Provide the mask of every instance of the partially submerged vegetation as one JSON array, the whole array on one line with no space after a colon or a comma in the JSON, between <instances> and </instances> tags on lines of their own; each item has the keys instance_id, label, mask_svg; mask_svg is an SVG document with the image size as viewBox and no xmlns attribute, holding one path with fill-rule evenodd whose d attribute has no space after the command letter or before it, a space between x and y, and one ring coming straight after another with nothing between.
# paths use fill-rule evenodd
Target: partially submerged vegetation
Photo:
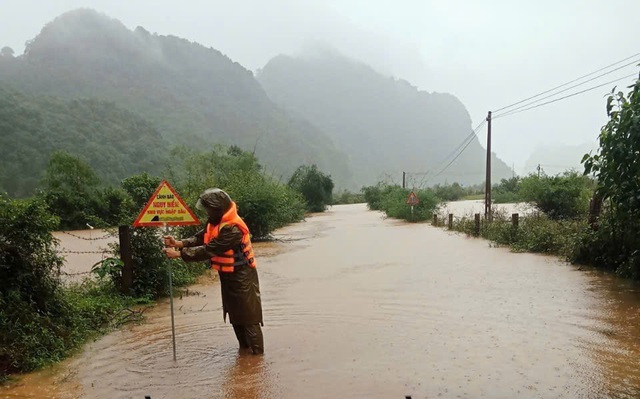
<instances>
[{"instance_id":1,"label":"partially submerged vegetation","mask_svg":"<svg viewBox=\"0 0 640 399\"><path fill-rule=\"evenodd\" d=\"M418 204L412 207L406 203L407 200L412 190L406 189L396 185L391 185L380 183L377 185L363 188L364 197L368 205L369 209L382 211L389 217L403 219L412 222L429 221L441 200L430 190L415 190L414 193L419 200Z\"/></svg>"},{"instance_id":2,"label":"partially submerged vegetation","mask_svg":"<svg viewBox=\"0 0 640 399\"><path fill-rule=\"evenodd\" d=\"M556 176L534 175L504 179L492 189L493 203L524 202L534 205L538 212L522 216L516 226L509 215L494 211L490 222L484 220L478 225L474 214L455 219L449 228L469 234L483 237L501 245L506 245L516 251L538 252L558 255L570 261L592 265L631 279L640 280L640 157L640 78L632 87L629 93L613 92L607 101L607 110L610 120L603 128L599 137L600 147L596 154L587 154L582 160L585 166L584 175L572 170ZM382 183L362 189L370 209L384 211L387 216L414 221L428 220L441 202L477 195L472 188L465 189L458 185L440 186L415 192L425 203L412 215L406 202L409 191L398 186Z\"/></svg>"},{"instance_id":3,"label":"partially submerged vegetation","mask_svg":"<svg viewBox=\"0 0 640 399\"><path fill-rule=\"evenodd\" d=\"M122 267L118 245L112 245L113 255L94 266L90 277L79 283L65 282L62 270L64 259L58 252L57 243L51 233L56 230L85 228L87 224L96 227L130 225L160 183L162 178L144 173L128 177L118 186L104 185L90 166L80 158L64 152L55 152L51 158L38 195L29 199L13 199L0 194L0 381L11 373L34 370L63 359L89 339L126 323L141 320L145 307L169 293L169 270L176 288L190 284L205 271L205 264L187 264L179 260L170 261L161 253L162 244L156 228L135 228L130 236L134 265L133 285L129 292L122 293ZM254 155L234 147L216 147L204 153L178 146L171 154L172 160L167 166L165 176L191 207L205 188L216 187L224 188L238 204L239 212L249 226L255 239L267 239L275 228L301 220L307 211L323 211L331 202L333 183L330 176L324 174L314 166L302 166L287 186L265 174ZM193 234L196 228L178 228L176 234L182 236ZM321 190L312 190L317 180L322 181Z\"/></svg>"}]
</instances>

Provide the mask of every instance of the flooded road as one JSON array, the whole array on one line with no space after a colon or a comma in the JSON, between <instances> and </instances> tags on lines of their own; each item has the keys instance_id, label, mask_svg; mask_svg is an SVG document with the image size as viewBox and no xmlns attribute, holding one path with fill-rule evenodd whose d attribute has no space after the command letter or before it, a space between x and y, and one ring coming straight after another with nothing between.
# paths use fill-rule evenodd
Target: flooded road
<instances>
[{"instance_id":1,"label":"flooded road","mask_svg":"<svg viewBox=\"0 0 640 399\"><path fill-rule=\"evenodd\" d=\"M218 282L208 278L175 300L178 362L172 361L170 312L166 302L148 312L146 324L127 327L88 345L82 354L62 365L66 378L59 378L57 393L41 397L125 398L285 398L412 398L640 398L640 287L599 272L582 271L549 257L511 253L504 249L490 248L487 241L469 238L423 224L410 224L382 218L379 213L367 211L365 205L334 206L330 211L279 231L280 242L256 245L264 309L265 356L238 356L237 345L231 326L223 324ZM30 397L7 394L3 397Z\"/></svg>"},{"instance_id":2,"label":"flooded road","mask_svg":"<svg viewBox=\"0 0 640 399\"><path fill-rule=\"evenodd\" d=\"M445 217L451 213L455 215L455 217L466 217L473 218L473 215L477 213L484 215L484 200L463 200L459 201L448 202L444 203L438 211L438 213L441 217ZM503 214L510 217L514 213L518 213L521 215L525 215L535 211L534 207L526 203L513 203L497 204L493 203L492 207L494 214Z\"/></svg>"}]
</instances>

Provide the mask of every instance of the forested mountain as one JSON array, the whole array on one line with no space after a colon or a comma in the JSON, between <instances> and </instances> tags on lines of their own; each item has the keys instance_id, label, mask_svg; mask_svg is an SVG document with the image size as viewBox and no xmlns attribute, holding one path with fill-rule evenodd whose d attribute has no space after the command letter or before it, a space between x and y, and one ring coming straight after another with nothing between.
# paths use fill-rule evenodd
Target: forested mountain
<instances>
[{"instance_id":1,"label":"forested mountain","mask_svg":"<svg viewBox=\"0 0 640 399\"><path fill-rule=\"evenodd\" d=\"M351 181L345 156L323 132L301 119L292 118L271 102L251 72L216 50L172 36L152 34L139 27L133 32L118 21L92 10L81 9L64 14L45 26L37 36L27 44L24 54L15 58L7 48L0 57L0 81L27 95L48 95L71 99L91 98L95 101L111 101L119 108L136 113L154 125L167 142L199 147L216 143L229 145L234 144L256 153L268 172L278 175L289 175L301 164L316 163L320 169L330 172L339 186L351 185ZM95 142L89 147L88 160L105 149L103 143ZM53 142L57 141L56 132L51 132ZM148 144L156 147L161 141Z\"/></svg>"},{"instance_id":2,"label":"forested mountain","mask_svg":"<svg viewBox=\"0 0 640 399\"><path fill-rule=\"evenodd\" d=\"M140 27L132 31L118 21L92 10L82 9L64 14L45 26L17 58L8 47L0 51L0 81L3 100L12 106L1 110L2 137L12 144L3 146L3 167L0 178L4 189L24 196L33 188L52 149L64 149L84 156L107 181L123 178L125 172L157 167L164 152L177 143L205 149L213 144L234 145L255 152L268 173L287 178L299 165L315 163L319 169L332 175L337 188L357 188L376 182L387 173L397 178L402 171L431 173L420 183L431 184L446 182L477 183L484 181L485 152L476 138L448 169L433 177L453 157L446 159L471 132L471 121L463 104L452 95L419 91L408 83L383 76L367 66L332 52L326 52L310 57L276 57L254 78L253 73L216 50L172 36L153 34ZM494 179L511 175L510 168L494 157ZM144 142L147 153L133 155ZM40 159L36 162L28 161L35 152ZM28 117L30 112L40 119Z\"/></svg>"},{"instance_id":3,"label":"forested mountain","mask_svg":"<svg viewBox=\"0 0 640 399\"><path fill-rule=\"evenodd\" d=\"M106 182L115 183L126 176L144 171L159 173L168 153L168 143L151 124L138 116L111 103L97 100L64 100L52 97L38 97L21 94L0 85L0 134L2 141L0 148L0 192L6 191L13 196L21 197L30 195L39 184L52 151L64 149L85 159Z\"/></svg>"},{"instance_id":4,"label":"forested mountain","mask_svg":"<svg viewBox=\"0 0 640 399\"><path fill-rule=\"evenodd\" d=\"M426 178L421 177L418 181L423 184L441 183L446 181L472 184L484 181L484 166L486 162L486 151L475 138L455 162L445 171L434 177L453 157L445 160L472 132L470 116L462 103L454 95L421 91L404 81L385 77L366 65L349 59L335 52L322 50L294 58L286 56L275 57L256 76L271 99L290 112L306 119L329 134L349 156L349 163L357 182L375 183L383 174L392 173L397 178L404 171L429 173ZM511 176L511 168L494 156L493 161L493 179Z\"/></svg>"}]
</instances>

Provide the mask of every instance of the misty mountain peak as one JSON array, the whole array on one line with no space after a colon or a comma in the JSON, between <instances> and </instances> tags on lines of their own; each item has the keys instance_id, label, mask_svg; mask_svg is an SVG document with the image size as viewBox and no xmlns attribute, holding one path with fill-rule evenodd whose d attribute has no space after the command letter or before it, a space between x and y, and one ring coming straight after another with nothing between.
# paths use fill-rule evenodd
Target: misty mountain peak
<instances>
[{"instance_id":1,"label":"misty mountain peak","mask_svg":"<svg viewBox=\"0 0 640 399\"><path fill-rule=\"evenodd\" d=\"M63 14L44 26L36 38L27 43L25 54L29 56L36 56L43 52L47 52L67 48L74 44L83 43L90 45L98 45L107 41L112 42L123 41L129 31L121 22L95 10L86 8L81 8Z\"/></svg>"},{"instance_id":2,"label":"misty mountain peak","mask_svg":"<svg viewBox=\"0 0 640 399\"><path fill-rule=\"evenodd\" d=\"M470 115L460 100L449 93L431 93L420 90L406 81L381 74L368 65L345 56L330 48L319 46L311 49L296 57L279 56L269 61L257 76L270 98L283 108L310 121L324 131L350 155L350 161L356 180L368 184L374 184L382 175L399 173L404 170L416 171L434 174L432 181L424 180L424 184L442 182L446 180L469 184L481 182L484 178L477 173L485 161L485 152L475 137L467 144L472 130ZM448 170L435 176L448 160L443 163L443 157L464 145L466 150ZM499 177L509 176L511 170L502 162L496 159L494 170Z\"/></svg>"},{"instance_id":3,"label":"misty mountain peak","mask_svg":"<svg viewBox=\"0 0 640 399\"><path fill-rule=\"evenodd\" d=\"M169 144L186 144L192 146L216 144L232 144L255 152L272 172L287 176L303 163L314 163L334 176L338 185L347 186L350 177L345 154L337 149L327 135L304 120L290 117L270 100L251 72L219 51L177 36L152 33L141 27L131 30L118 21L94 10L78 9L60 16L45 26L34 40L29 43L24 57L9 57L10 49L4 50L0 60L0 84L4 82L36 99L45 96L56 96L66 100L89 99L111 102L139 116L153 125ZM151 148L157 143L149 142Z\"/></svg>"}]
</instances>

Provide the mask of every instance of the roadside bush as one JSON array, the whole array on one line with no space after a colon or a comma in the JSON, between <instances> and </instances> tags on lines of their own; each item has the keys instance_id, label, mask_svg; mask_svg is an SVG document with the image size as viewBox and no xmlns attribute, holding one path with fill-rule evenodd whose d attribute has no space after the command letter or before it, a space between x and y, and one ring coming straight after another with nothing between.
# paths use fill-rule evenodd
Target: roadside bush
<instances>
[{"instance_id":1,"label":"roadside bush","mask_svg":"<svg viewBox=\"0 0 640 399\"><path fill-rule=\"evenodd\" d=\"M100 298L93 297L87 286L66 289L60 281L60 270L63 260L56 252L56 242L51 233L58 225L59 219L50 213L42 199L15 201L0 197L0 378L8 373L30 371L62 359L86 340L97 329L103 327L109 313L122 308L127 301L116 294L105 292Z\"/></svg>"},{"instance_id":2,"label":"roadside bush","mask_svg":"<svg viewBox=\"0 0 640 399\"><path fill-rule=\"evenodd\" d=\"M65 229L85 229L87 223L92 223L98 227L104 227L102 221L96 217L94 208L96 204L101 202L97 190L99 179L93 169L84 160L63 151L59 151L52 154L46 170L44 180L45 191L41 194L51 211L60 218L60 228Z\"/></svg>"},{"instance_id":3,"label":"roadside bush","mask_svg":"<svg viewBox=\"0 0 640 399\"><path fill-rule=\"evenodd\" d=\"M470 191L462 187L459 183L456 182L450 185L436 185L431 188L436 197L443 201L457 201L463 198L471 193Z\"/></svg>"},{"instance_id":4,"label":"roadside bush","mask_svg":"<svg viewBox=\"0 0 640 399\"><path fill-rule=\"evenodd\" d=\"M172 282L175 288L193 283L206 269L206 263L186 263L180 260L170 260L162 252L163 245L162 238L163 232L159 228L147 227L132 228L131 235L131 244L133 263L133 283L131 297L142 299L150 301L169 294L169 270L171 270ZM116 290L120 290L121 272L111 276ZM114 253L119 253L119 246L114 244Z\"/></svg>"},{"instance_id":5,"label":"roadside bush","mask_svg":"<svg viewBox=\"0 0 640 399\"><path fill-rule=\"evenodd\" d=\"M319 171L316 165L302 165L295 171L288 182L288 186L301 194L306 203L306 209L310 212L323 212L332 202L334 184L330 176L326 175Z\"/></svg>"},{"instance_id":6,"label":"roadside bush","mask_svg":"<svg viewBox=\"0 0 640 399\"><path fill-rule=\"evenodd\" d=\"M521 201L520 197L517 193L497 191L492 191L491 197L492 203L497 204L502 204L517 203Z\"/></svg>"},{"instance_id":7,"label":"roadside bush","mask_svg":"<svg viewBox=\"0 0 640 399\"><path fill-rule=\"evenodd\" d=\"M576 242L572 260L581 263L593 264L600 268L612 271L623 277L640 280L640 253L637 245L632 247L633 240L638 238L633 233L626 235L620 233L623 229L611 209L607 208L599 218L597 229L592 229L586 222ZM624 229L632 230L634 221L625 221ZM640 221L635 221L635 228L640 231Z\"/></svg>"},{"instance_id":8,"label":"roadside bush","mask_svg":"<svg viewBox=\"0 0 640 399\"><path fill-rule=\"evenodd\" d=\"M520 218L519 227L514 227L510 216L503 212L494 211L492 223L487 223L482 219L481 224L480 236L499 245L509 246L514 252L524 252L554 254L562 257L569 261L580 261L583 257L582 253L589 245L590 231L586 219L582 218L570 220L554 220L543 214L537 215L531 215ZM467 216L454 223L454 230L470 235L475 235L475 219L471 216Z\"/></svg>"},{"instance_id":9,"label":"roadside bush","mask_svg":"<svg viewBox=\"0 0 640 399\"><path fill-rule=\"evenodd\" d=\"M607 99L606 110L609 120L601 130L599 137L599 148L596 154L586 155L582 160L585 166L585 174L593 174L598 182L597 193L599 198L603 199L607 207L606 214L601 216L597 232L589 237L593 245L584 254L600 265L614 269L620 275L640 280L640 162L638 162L640 150L640 79L636 79L629 92L617 91L615 87Z\"/></svg>"},{"instance_id":10,"label":"roadside bush","mask_svg":"<svg viewBox=\"0 0 640 399\"><path fill-rule=\"evenodd\" d=\"M344 190L339 194L334 195L332 203L335 205L352 204L366 203L365 197L363 193L353 193L347 190Z\"/></svg>"},{"instance_id":11,"label":"roadside bush","mask_svg":"<svg viewBox=\"0 0 640 399\"><path fill-rule=\"evenodd\" d=\"M99 187L100 181L91 167L81 159L64 152L57 152L52 155L44 180L45 188L39 195L47 204L51 212L60 217L60 227L65 230L70 229L85 229L89 226L102 228L116 226L123 223L129 214L133 213L134 203L138 193L129 192L125 189L110 187L103 188ZM139 176L133 176L124 181L123 185L129 180L135 181ZM149 176L143 173L142 178Z\"/></svg>"},{"instance_id":12,"label":"roadside bush","mask_svg":"<svg viewBox=\"0 0 640 399\"><path fill-rule=\"evenodd\" d=\"M227 149L218 146L207 152L199 152L182 147L176 148L172 153L174 160L168 173L172 181L173 185L187 203L193 206L202 192L208 188L218 187L226 191L237 204L239 214L245 221L255 239L268 239L273 230L304 218L305 204L303 197L292 189L263 174L262 169L254 155L233 146Z\"/></svg>"},{"instance_id":13,"label":"roadside bush","mask_svg":"<svg viewBox=\"0 0 640 399\"><path fill-rule=\"evenodd\" d=\"M272 231L278 228L300 220L304 218L305 205L301 195L292 189L255 172L246 171L233 173L224 188L237 204L239 214L246 222L253 236L258 240L268 238Z\"/></svg>"},{"instance_id":14,"label":"roadside bush","mask_svg":"<svg viewBox=\"0 0 640 399\"><path fill-rule=\"evenodd\" d=\"M364 195L364 198L367 204L369 209L374 211L381 210L381 204L383 196L383 188L389 187L382 183L378 183L374 186L363 187L362 191Z\"/></svg>"},{"instance_id":15,"label":"roadside bush","mask_svg":"<svg viewBox=\"0 0 640 399\"><path fill-rule=\"evenodd\" d=\"M492 202L496 204L507 203L514 203L522 201L520 191L522 179L519 177L513 177L508 179L501 179L501 182L497 185L493 186L491 195L492 197Z\"/></svg>"},{"instance_id":16,"label":"roadside bush","mask_svg":"<svg viewBox=\"0 0 640 399\"><path fill-rule=\"evenodd\" d=\"M128 195L131 201L125 203L129 207L125 209L130 219L130 224L134 221L136 216L140 213L152 195L160 184L162 180L161 178L149 175L145 172L140 174L131 176L125 179L121 183L121 187Z\"/></svg>"},{"instance_id":17,"label":"roadside bush","mask_svg":"<svg viewBox=\"0 0 640 399\"><path fill-rule=\"evenodd\" d=\"M511 220L504 214L498 212L494 212L490 223L484 222L481 231L481 236L490 240L500 245L511 245L517 239L516 230L512 228Z\"/></svg>"},{"instance_id":18,"label":"roadside bush","mask_svg":"<svg viewBox=\"0 0 640 399\"><path fill-rule=\"evenodd\" d=\"M369 204L369 208L373 210L383 210L388 217L406 220L412 222L430 220L434 212L437 208L440 202L431 190L419 190L413 191L419 199L418 205L414 206L413 214L410 206L406 202L411 191L398 186L394 186L378 184L378 185L363 189L365 193L365 197L370 199L374 202Z\"/></svg>"},{"instance_id":19,"label":"roadside bush","mask_svg":"<svg viewBox=\"0 0 640 399\"><path fill-rule=\"evenodd\" d=\"M592 183L588 177L580 175L575 172L566 172L562 175L554 176L541 176L531 175L522 179L520 193L523 200L533 203L538 209L546 214L553 219L563 219L574 218L586 214L592 192L591 187Z\"/></svg>"},{"instance_id":20,"label":"roadside bush","mask_svg":"<svg viewBox=\"0 0 640 399\"><path fill-rule=\"evenodd\" d=\"M112 227L130 223L128 217L134 207L133 202L129 194L121 188L108 187L100 190L90 206L93 210L93 215L96 221L93 227Z\"/></svg>"},{"instance_id":21,"label":"roadside bush","mask_svg":"<svg viewBox=\"0 0 640 399\"><path fill-rule=\"evenodd\" d=\"M515 251L526 252L557 254L569 260L575 258L576 244L580 239L587 226L586 220L580 219L571 220L567 219L563 220L554 220L543 215L535 216L534 215L523 218L518 229L517 240L512 245Z\"/></svg>"}]
</instances>

